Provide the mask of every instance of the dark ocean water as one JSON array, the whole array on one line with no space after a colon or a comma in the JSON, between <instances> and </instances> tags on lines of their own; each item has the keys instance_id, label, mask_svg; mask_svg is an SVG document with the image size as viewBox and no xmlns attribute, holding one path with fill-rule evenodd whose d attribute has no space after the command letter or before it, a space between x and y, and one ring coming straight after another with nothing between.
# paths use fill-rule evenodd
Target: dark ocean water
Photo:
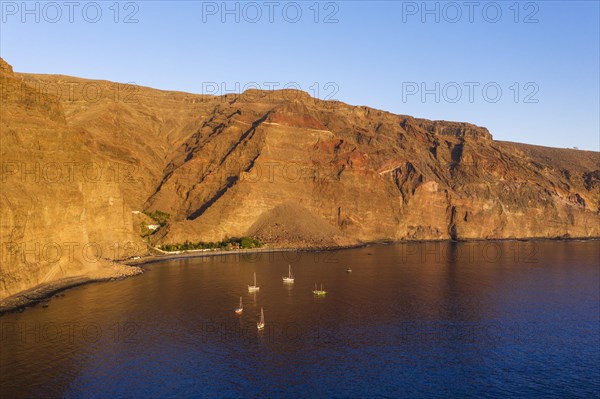
<instances>
[{"instance_id":1,"label":"dark ocean water","mask_svg":"<svg viewBox=\"0 0 600 399\"><path fill-rule=\"evenodd\" d=\"M51 300L47 308L38 307L0 317L0 394L1 398L44 397L90 398L215 397L296 397L351 398L392 397L591 398L600 396L600 242L516 242L433 243L386 245L332 252L267 254L193 259L152 264L146 274L122 281L89 285L65 291L65 295ZM297 281L289 288L281 282L290 263ZM255 271L261 291L254 296L246 291ZM266 329L262 333L255 330L261 307L265 307ZM325 298L315 298L311 289L320 282L329 293ZM245 313L237 317L233 311L242 295Z\"/></svg>"}]
</instances>

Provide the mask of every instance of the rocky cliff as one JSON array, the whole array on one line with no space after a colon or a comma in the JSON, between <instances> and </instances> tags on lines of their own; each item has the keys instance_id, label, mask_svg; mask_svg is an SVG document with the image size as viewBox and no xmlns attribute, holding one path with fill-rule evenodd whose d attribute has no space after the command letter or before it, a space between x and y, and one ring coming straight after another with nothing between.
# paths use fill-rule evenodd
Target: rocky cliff
<instances>
[{"instance_id":1,"label":"rocky cliff","mask_svg":"<svg viewBox=\"0 0 600 399\"><path fill-rule=\"evenodd\" d=\"M99 241L104 247L116 242L136 243L136 250L143 250L131 210L164 211L171 215L169 223L152 236L153 243L176 243L186 241L213 241L235 236L252 235L274 245L306 247L346 245L379 240L395 240L600 237L600 162L599 153L495 141L487 129L466 123L430 121L332 101L320 101L298 91L249 91L239 95L210 97L52 75L17 74L4 62L2 70L2 243L73 241L83 243ZM2 261L0 298L44 281L87 272L95 267L84 259L72 264L25 261ZM53 163L98 164L82 171L81 178L50 183ZM43 183L30 181L36 162L41 164ZM94 179L97 168L104 172L105 179ZM122 257L109 253L107 259Z\"/></svg>"},{"instance_id":2,"label":"rocky cliff","mask_svg":"<svg viewBox=\"0 0 600 399\"><path fill-rule=\"evenodd\" d=\"M107 154L96 150L89 140L89 131L68 122L63 105L55 95L49 93L41 94L34 86L28 85L20 75L14 73L9 65L0 61L0 91L1 99L0 122L0 185L0 246L0 299L41 284L74 277L107 278L135 272L111 262L130 249L134 242L141 249L143 245L139 237L132 229L132 215L121 186L127 178L118 176L117 166Z\"/></svg>"}]
</instances>

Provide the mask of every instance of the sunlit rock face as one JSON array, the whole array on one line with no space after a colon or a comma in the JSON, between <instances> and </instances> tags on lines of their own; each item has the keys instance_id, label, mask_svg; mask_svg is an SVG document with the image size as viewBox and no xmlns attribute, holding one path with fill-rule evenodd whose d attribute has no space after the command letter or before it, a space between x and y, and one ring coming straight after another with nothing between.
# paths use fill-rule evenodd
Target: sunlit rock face
<instances>
[{"instance_id":1,"label":"sunlit rock face","mask_svg":"<svg viewBox=\"0 0 600 399\"><path fill-rule=\"evenodd\" d=\"M43 282L100 272L111 266L109 261L146 250L139 236L139 220L132 211L162 211L171 214L169 223L150 238L154 244L217 240L251 234L273 245L292 247L329 247L381 240L600 237L600 160L599 153L494 141L487 129L466 123L425 120L332 101L321 101L299 91L249 91L239 95L210 97L53 75L18 74L2 60L2 224L0 234L3 243L52 243L77 242L80 246L71 260L44 255L41 259L8 256L4 247L0 280L0 298ZM87 249L91 256L80 248L91 242L99 245ZM39 180L34 182L36 163L40 164ZM54 162L62 166L59 180Z\"/></svg>"},{"instance_id":2,"label":"sunlit rock face","mask_svg":"<svg viewBox=\"0 0 600 399\"><path fill-rule=\"evenodd\" d=\"M163 181L145 205L152 209L164 209L175 216L163 241L179 242L187 239L210 240L253 233L273 242L338 245L342 243L379 240L556 237L591 237L599 235L598 153L550 148L494 141L487 129L464 123L423 120L340 103L319 101L301 92L253 92L218 99L203 121L173 153L165 170Z\"/></svg>"}]
</instances>

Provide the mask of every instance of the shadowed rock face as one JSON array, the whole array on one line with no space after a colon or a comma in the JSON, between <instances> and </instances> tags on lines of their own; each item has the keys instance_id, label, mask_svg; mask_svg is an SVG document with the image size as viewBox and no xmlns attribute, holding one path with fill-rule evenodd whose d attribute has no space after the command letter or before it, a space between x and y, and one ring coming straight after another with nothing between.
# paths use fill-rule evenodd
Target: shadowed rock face
<instances>
[{"instance_id":1,"label":"shadowed rock face","mask_svg":"<svg viewBox=\"0 0 600 399\"><path fill-rule=\"evenodd\" d=\"M92 239L104 242L126 240L139 244L138 251L143 249L131 217L131 210L161 210L171 214L171 222L153 237L156 242L214 241L233 236L253 235L273 244L303 247L345 245L374 240L560 237L600 237L600 164L599 153L494 141L487 129L466 123L424 120L331 101L321 101L299 91L248 91L241 95L210 97L52 75L17 74L2 62L2 104L2 162L91 162L121 170L117 178L84 179L52 185L32 184L25 179L17 181L4 169L1 210L3 217L1 235L3 242L68 239L81 242ZM89 263L49 265L43 262L13 263L2 261L0 298L45 280L88 273ZM14 95L12 88L21 85L38 96ZM61 95L46 95L48 86Z\"/></svg>"}]
</instances>

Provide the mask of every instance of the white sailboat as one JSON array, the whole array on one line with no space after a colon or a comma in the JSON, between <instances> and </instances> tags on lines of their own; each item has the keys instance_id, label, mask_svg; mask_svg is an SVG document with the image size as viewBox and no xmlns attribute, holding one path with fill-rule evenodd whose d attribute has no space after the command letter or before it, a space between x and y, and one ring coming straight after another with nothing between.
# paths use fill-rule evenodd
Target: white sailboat
<instances>
[{"instance_id":1,"label":"white sailboat","mask_svg":"<svg viewBox=\"0 0 600 399\"><path fill-rule=\"evenodd\" d=\"M257 328L259 331L263 330L265 326L264 311L262 307L261 308L261 317L259 322L257 322Z\"/></svg>"},{"instance_id":2,"label":"white sailboat","mask_svg":"<svg viewBox=\"0 0 600 399\"><path fill-rule=\"evenodd\" d=\"M282 277L284 283L288 283L289 284L294 283L294 279L293 275L291 271L291 263L289 266L289 273L287 277L285 276Z\"/></svg>"},{"instance_id":3,"label":"white sailboat","mask_svg":"<svg viewBox=\"0 0 600 399\"><path fill-rule=\"evenodd\" d=\"M313 294L315 294L317 296L323 296L327 294L327 291L323 290L323 285L321 282L321 286L320 289L317 289L317 285L315 283L315 289L313 290Z\"/></svg>"},{"instance_id":4,"label":"white sailboat","mask_svg":"<svg viewBox=\"0 0 600 399\"><path fill-rule=\"evenodd\" d=\"M242 297L240 297L239 307L236 308L235 311L236 314L242 314L243 310L242 299Z\"/></svg>"},{"instance_id":5,"label":"white sailboat","mask_svg":"<svg viewBox=\"0 0 600 399\"><path fill-rule=\"evenodd\" d=\"M252 285L248 285L248 291L251 292L256 292L260 290L260 287L257 286L256 279L256 274L254 271L254 284Z\"/></svg>"}]
</instances>

